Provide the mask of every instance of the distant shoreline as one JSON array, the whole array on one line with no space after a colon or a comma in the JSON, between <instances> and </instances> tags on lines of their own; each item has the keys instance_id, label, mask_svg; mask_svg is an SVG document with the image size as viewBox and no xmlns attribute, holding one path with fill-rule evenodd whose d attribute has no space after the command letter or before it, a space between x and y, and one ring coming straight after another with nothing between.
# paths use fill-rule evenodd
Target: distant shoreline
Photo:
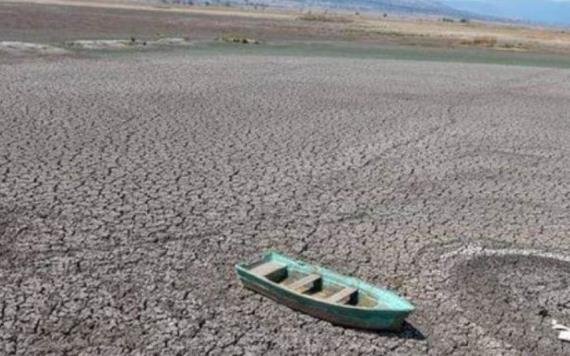
<instances>
[{"instance_id":1,"label":"distant shoreline","mask_svg":"<svg viewBox=\"0 0 570 356\"><path fill-rule=\"evenodd\" d=\"M433 48L480 48L505 52L526 52L533 53L570 54L570 31L556 30L547 28L500 23L451 19L431 16L377 16L340 11L336 12L307 12L270 9L258 10L221 6L154 5L147 3L137 3L120 0L95 1L90 0L16 0L0 2L0 41L16 41L57 45L67 41L104 39L121 41L133 38L150 41L163 37L179 37L203 41L213 40L228 35L253 39L263 42L280 41L335 41L360 43L371 47L393 45ZM22 27L23 19L28 27Z\"/></svg>"}]
</instances>

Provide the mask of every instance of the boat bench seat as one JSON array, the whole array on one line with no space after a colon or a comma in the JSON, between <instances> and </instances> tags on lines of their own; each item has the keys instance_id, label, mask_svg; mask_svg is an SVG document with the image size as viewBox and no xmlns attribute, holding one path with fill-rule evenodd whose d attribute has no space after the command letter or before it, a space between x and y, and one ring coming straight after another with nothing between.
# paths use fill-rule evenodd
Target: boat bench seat
<instances>
[{"instance_id":1,"label":"boat bench seat","mask_svg":"<svg viewBox=\"0 0 570 356\"><path fill-rule=\"evenodd\" d=\"M310 274L294 282L287 287L289 288L296 291L300 293L303 293L308 291L312 289L317 282L321 280L321 276L317 274Z\"/></svg>"},{"instance_id":2,"label":"boat bench seat","mask_svg":"<svg viewBox=\"0 0 570 356\"><path fill-rule=\"evenodd\" d=\"M251 269L250 272L252 273L260 276L269 278L269 277L278 273L282 273L286 269L286 265L280 263L274 262L266 262Z\"/></svg>"},{"instance_id":3,"label":"boat bench seat","mask_svg":"<svg viewBox=\"0 0 570 356\"><path fill-rule=\"evenodd\" d=\"M353 296L358 290L354 288L345 288L327 298L327 302L333 303L344 304L348 303Z\"/></svg>"}]
</instances>

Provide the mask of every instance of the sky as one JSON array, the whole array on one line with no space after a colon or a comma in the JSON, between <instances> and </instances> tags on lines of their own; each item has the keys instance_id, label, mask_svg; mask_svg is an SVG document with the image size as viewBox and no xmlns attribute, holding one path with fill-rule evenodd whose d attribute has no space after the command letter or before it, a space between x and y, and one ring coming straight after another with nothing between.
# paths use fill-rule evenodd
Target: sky
<instances>
[{"instance_id":1,"label":"sky","mask_svg":"<svg viewBox=\"0 0 570 356\"><path fill-rule=\"evenodd\" d=\"M539 23L544 23L556 25L563 25L570 26L570 0L439 0L442 2L453 7L486 15L501 17Z\"/></svg>"}]
</instances>

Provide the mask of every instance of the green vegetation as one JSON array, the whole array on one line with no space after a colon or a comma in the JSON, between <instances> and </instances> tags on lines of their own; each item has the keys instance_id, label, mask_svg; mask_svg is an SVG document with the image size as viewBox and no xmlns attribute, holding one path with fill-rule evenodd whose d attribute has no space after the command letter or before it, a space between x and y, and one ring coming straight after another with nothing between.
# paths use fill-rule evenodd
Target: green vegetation
<instances>
[{"instance_id":1,"label":"green vegetation","mask_svg":"<svg viewBox=\"0 0 570 356\"><path fill-rule=\"evenodd\" d=\"M348 23L353 22L353 20L349 18L344 16L334 15L330 15L326 13L320 14L314 14L310 12L308 12L298 17L299 20L308 21L328 22L341 23Z\"/></svg>"}]
</instances>

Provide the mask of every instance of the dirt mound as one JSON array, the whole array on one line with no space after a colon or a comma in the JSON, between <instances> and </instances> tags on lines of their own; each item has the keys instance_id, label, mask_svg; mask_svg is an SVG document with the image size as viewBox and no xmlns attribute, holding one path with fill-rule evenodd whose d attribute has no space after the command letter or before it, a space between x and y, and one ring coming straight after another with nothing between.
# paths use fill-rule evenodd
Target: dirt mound
<instances>
[{"instance_id":1,"label":"dirt mound","mask_svg":"<svg viewBox=\"0 0 570 356\"><path fill-rule=\"evenodd\" d=\"M134 48L141 48L149 46L176 46L187 45L191 42L183 38L162 38L155 40L141 40L132 38L125 40L79 40L66 42L65 45L70 48L93 50L101 50L110 49L112 50Z\"/></svg>"},{"instance_id":2,"label":"dirt mound","mask_svg":"<svg viewBox=\"0 0 570 356\"><path fill-rule=\"evenodd\" d=\"M0 53L5 53L13 55L45 54L46 55L59 55L69 53L64 49L49 45L25 42L11 41L0 41Z\"/></svg>"}]
</instances>

